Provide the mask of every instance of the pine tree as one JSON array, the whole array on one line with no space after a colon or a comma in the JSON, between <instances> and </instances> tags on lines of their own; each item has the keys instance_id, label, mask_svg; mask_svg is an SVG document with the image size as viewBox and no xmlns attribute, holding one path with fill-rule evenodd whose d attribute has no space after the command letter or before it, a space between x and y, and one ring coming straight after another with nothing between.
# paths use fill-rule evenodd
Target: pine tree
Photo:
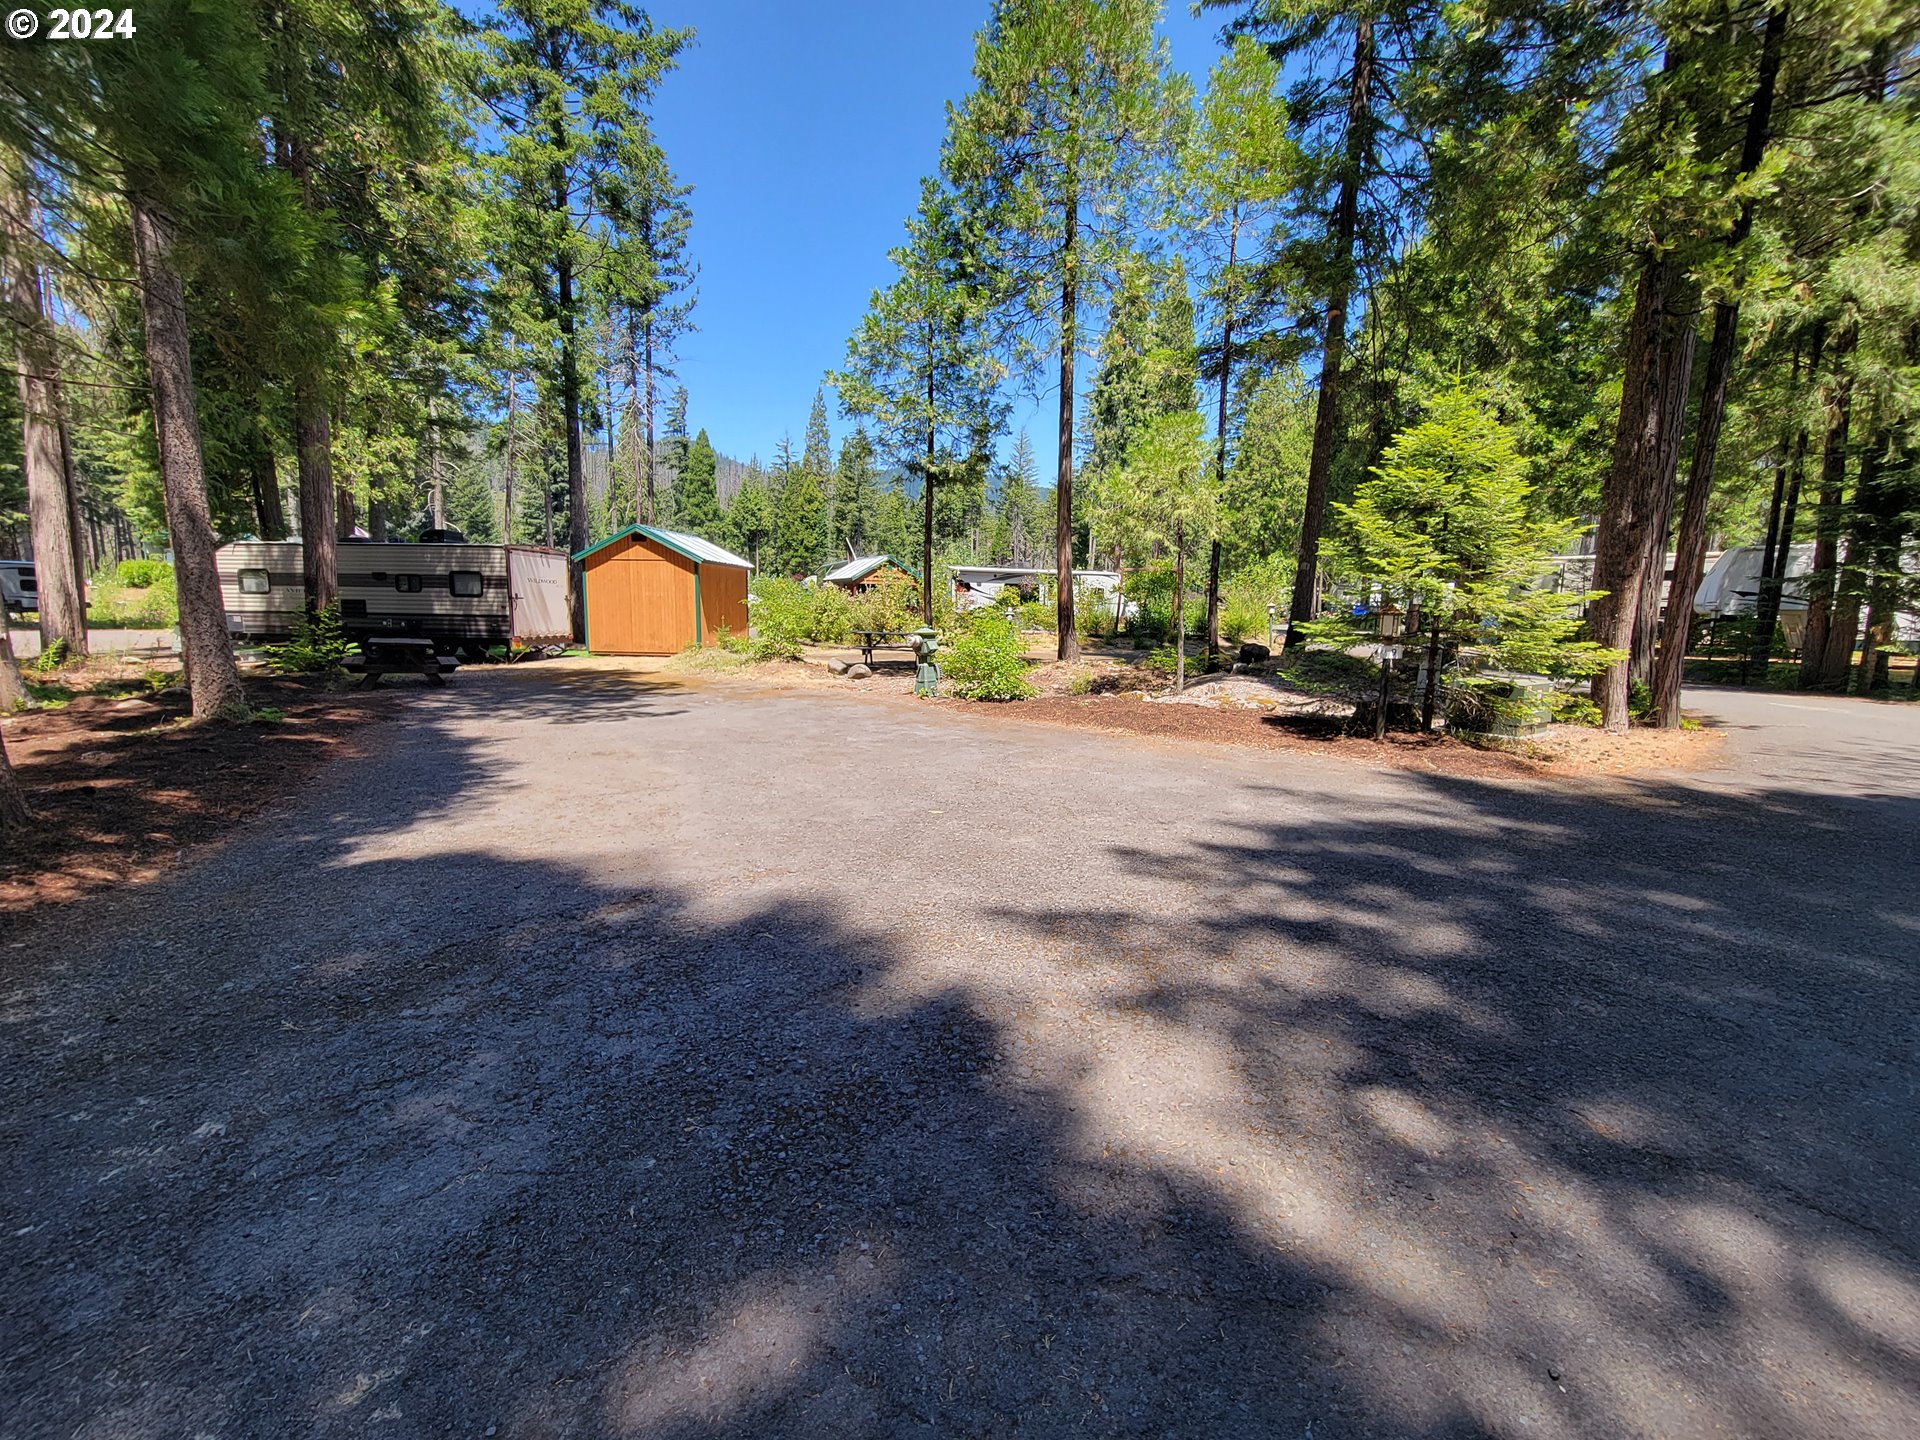
<instances>
[{"instance_id":1,"label":"pine tree","mask_svg":"<svg viewBox=\"0 0 1920 1440\"><path fill-rule=\"evenodd\" d=\"M721 524L721 512L716 491L716 456L706 431L701 429L690 444L685 470L675 489L677 505L677 522L684 530L704 538L714 538Z\"/></svg>"},{"instance_id":2,"label":"pine tree","mask_svg":"<svg viewBox=\"0 0 1920 1440\"><path fill-rule=\"evenodd\" d=\"M542 376L557 406L564 447L567 492L565 545L573 554L587 547L588 513L582 426L589 403L582 363L589 277L602 260L609 241L600 217L652 183L653 176L632 169L648 152L646 137L631 130L644 124L644 107L689 37L686 31L656 29L644 13L622 0L515 0L486 32L487 64L481 90L504 142L489 158L500 203L493 213L504 268L517 272L550 321L553 341ZM583 590L574 586L574 632L584 629Z\"/></svg>"},{"instance_id":3,"label":"pine tree","mask_svg":"<svg viewBox=\"0 0 1920 1440\"><path fill-rule=\"evenodd\" d=\"M774 526L776 563L780 572L789 575L808 575L817 573L827 553L829 538L829 516L826 498L812 470L802 464L790 466L779 493Z\"/></svg>"},{"instance_id":4,"label":"pine tree","mask_svg":"<svg viewBox=\"0 0 1920 1440\"><path fill-rule=\"evenodd\" d=\"M1618 656L1579 636L1578 597L1539 584L1574 527L1533 517L1525 461L1486 397L1459 384L1435 397L1424 420L1395 437L1378 468L1357 489L1352 504L1337 507L1342 523L1332 542L1336 559L1362 588L1413 611L1428 652L1422 723L1432 727L1440 667L1466 646L1484 651L1502 668L1559 675L1591 674Z\"/></svg>"},{"instance_id":5,"label":"pine tree","mask_svg":"<svg viewBox=\"0 0 1920 1440\"><path fill-rule=\"evenodd\" d=\"M669 398L665 413L658 459L661 473L657 488L669 490L677 487L689 464L691 441L688 428L688 392L684 386L678 386ZM650 493L650 502L657 503L656 497Z\"/></svg>"},{"instance_id":6,"label":"pine tree","mask_svg":"<svg viewBox=\"0 0 1920 1440\"><path fill-rule=\"evenodd\" d=\"M872 444L863 428L856 428L842 443L832 496L832 540L830 548L836 558L843 553L871 554L879 494Z\"/></svg>"},{"instance_id":7,"label":"pine tree","mask_svg":"<svg viewBox=\"0 0 1920 1440\"><path fill-rule=\"evenodd\" d=\"M1203 422L1196 410L1164 410L1129 438L1126 459L1106 478L1099 520L1114 533L1123 551L1139 554L1163 547L1174 557L1173 625L1176 655L1176 691L1185 687L1185 557L1191 539L1212 534L1217 515L1218 493L1203 445Z\"/></svg>"},{"instance_id":8,"label":"pine tree","mask_svg":"<svg viewBox=\"0 0 1920 1440\"><path fill-rule=\"evenodd\" d=\"M756 462L750 468L724 517L723 526L729 546L756 565L761 566L762 551L774 532L774 502L764 474ZM779 564L769 561L777 571Z\"/></svg>"},{"instance_id":9,"label":"pine tree","mask_svg":"<svg viewBox=\"0 0 1920 1440\"><path fill-rule=\"evenodd\" d=\"M478 457L464 457L451 467L451 476L447 485L445 504L447 521L474 543L494 543L500 539L500 531L495 500Z\"/></svg>"},{"instance_id":10,"label":"pine tree","mask_svg":"<svg viewBox=\"0 0 1920 1440\"><path fill-rule=\"evenodd\" d=\"M1023 430L1016 436L1012 452L1001 478L996 530L998 539L993 558L1019 568L1035 565L1046 544L1047 513L1036 484L1037 467L1029 435Z\"/></svg>"},{"instance_id":11,"label":"pine tree","mask_svg":"<svg viewBox=\"0 0 1920 1440\"><path fill-rule=\"evenodd\" d=\"M1280 77L1279 65L1265 49L1242 35L1212 71L1197 121L1181 154L1178 185L1192 235L1209 264L1202 285L1212 310L1218 349L1211 357L1215 395L1215 483L1224 492L1229 468L1229 399L1245 343L1235 346L1259 311L1244 258L1259 235L1272 224L1275 208L1295 182L1296 151L1287 130L1287 108L1275 93ZM1209 548L1205 633L1210 665L1219 652L1219 608L1223 555L1222 539L1215 537Z\"/></svg>"},{"instance_id":12,"label":"pine tree","mask_svg":"<svg viewBox=\"0 0 1920 1440\"><path fill-rule=\"evenodd\" d=\"M1058 440L1056 559L1059 659L1078 657L1073 608L1073 461L1076 409L1075 364L1081 344L1082 307L1108 274L1130 211L1140 205L1142 180L1167 147L1185 95L1168 77L1165 49L1153 36L1158 6L1151 0L1000 0L976 45L974 90L952 115L943 164L994 248L1003 313L1020 324L1039 317L1057 362Z\"/></svg>"},{"instance_id":13,"label":"pine tree","mask_svg":"<svg viewBox=\"0 0 1920 1440\"><path fill-rule=\"evenodd\" d=\"M908 226L908 243L889 253L899 278L872 297L868 311L848 343L845 368L833 376L845 412L872 420L879 447L897 469L913 473L921 488L920 544L911 548L921 556L923 620L932 624L936 495L941 484L977 483L983 476L992 439L1004 422L1005 406L997 391L1004 372L985 327L990 275L976 235L950 195L932 180L923 181L919 208Z\"/></svg>"}]
</instances>

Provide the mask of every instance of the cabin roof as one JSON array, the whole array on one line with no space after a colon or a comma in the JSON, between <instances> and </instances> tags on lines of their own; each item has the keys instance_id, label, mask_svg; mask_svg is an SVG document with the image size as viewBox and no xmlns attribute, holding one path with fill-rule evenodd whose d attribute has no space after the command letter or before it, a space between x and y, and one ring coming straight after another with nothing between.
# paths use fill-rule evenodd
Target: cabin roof
<instances>
[{"instance_id":1,"label":"cabin roof","mask_svg":"<svg viewBox=\"0 0 1920 1440\"><path fill-rule=\"evenodd\" d=\"M655 541L699 563L710 563L749 570L754 568L751 562L701 537L651 526L634 524L572 556L575 561L582 561L598 551L625 539L636 536Z\"/></svg>"},{"instance_id":2,"label":"cabin roof","mask_svg":"<svg viewBox=\"0 0 1920 1440\"><path fill-rule=\"evenodd\" d=\"M829 582L852 584L865 578L883 566L890 564L907 574L917 582L920 578L917 569L887 554L851 558L826 572L823 579Z\"/></svg>"}]
</instances>

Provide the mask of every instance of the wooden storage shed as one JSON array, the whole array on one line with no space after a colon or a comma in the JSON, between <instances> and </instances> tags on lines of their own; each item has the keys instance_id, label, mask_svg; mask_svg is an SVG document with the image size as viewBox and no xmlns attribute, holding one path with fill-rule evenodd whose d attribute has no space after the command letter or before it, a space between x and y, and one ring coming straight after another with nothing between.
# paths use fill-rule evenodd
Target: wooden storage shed
<instances>
[{"instance_id":1,"label":"wooden storage shed","mask_svg":"<svg viewBox=\"0 0 1920 1440\"><path fill-rule=\"evenodd\" d=\"M888 555L884 554L852 558L828 570L822 577L824 581L838 586L853 594L861 594L877 589L890 578L905 579L917 588L921 583L918 569Z\"/></svg>"},{"instance_id":2,"label":"wooden storage shed","mask_svg":"<svg viewBox=\"0 0 1920 1440\"><path fill-rule=\"evenodd\" d=\"M586 618L586 646L592 653L616 655L671 655L691 646L712 643L722 628L739 636L748 633L748 578L753 567L748 561L700 537L643 525L634 525L573 557L582 565Z\"/></svg>"}]
</instances>

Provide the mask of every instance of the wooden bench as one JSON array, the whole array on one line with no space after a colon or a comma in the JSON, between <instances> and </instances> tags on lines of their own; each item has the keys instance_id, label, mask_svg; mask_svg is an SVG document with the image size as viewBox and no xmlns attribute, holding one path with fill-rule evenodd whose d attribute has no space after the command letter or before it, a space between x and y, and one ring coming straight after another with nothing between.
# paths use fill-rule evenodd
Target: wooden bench
<instances>
[{"instance_id":1,"label":"wooden bench","mask_svg":"<svg viewBox=\"0 0 1920 1440\"><path fill-rule=\"evenodd\" d=\"M875 650L902 650L910 654L915 652L914 633L877 630L855 630L850 633L859 640L864 663L872 668Z\"/></svg>"},{"instance_id":2,"label":"wooden bench","mask_svg":"<svg viewBox=\"0 0 1920 1440\"><path fill-rule=\"evenodd\" d=\"M432 641L422 638L395 636L369 636L362 640L362 655L344 660L343 666L348 672L362 676L362 688L372 688L382 676L390 674L417 674L425 676L432 685L445 685L444 676L457 670L459 662L455 657L438 654Z\"/></svg>"}]
</instances>

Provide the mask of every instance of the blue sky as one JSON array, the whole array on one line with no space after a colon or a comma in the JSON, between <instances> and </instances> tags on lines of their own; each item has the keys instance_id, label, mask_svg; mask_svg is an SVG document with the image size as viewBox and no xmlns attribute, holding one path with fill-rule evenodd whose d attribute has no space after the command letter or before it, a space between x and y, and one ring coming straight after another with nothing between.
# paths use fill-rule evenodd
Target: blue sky
<instances>
[{"instance_id":1,"label":"blue sky","mask_svg":"<svg viewBox=\"0 0 1920 1440\"><path fill-rule=\"evenodd\" d=\"M935 170L948 102L968 92L974 33L988 16L988 0L659 0L647 7L659 25L694 25L699 37L664 84L656 108L657 133L682 180L694 186L692 251L700 266L698 332L685 338L679 371L690 397L690 425L707 429L716 447L743 460L756 452L766 462L784 432L799 446L813 395L826 370L838 364L872 290L891 278L885 252L899 242L922 176ZM1177 3L1162 23L1177 65L1201 78L1214 61L1222 11L1196 21ZM1054 466L1053 398L1019 397L1012 424L1030 431L1045 481ZM846 428L828 391L830 422L837 442Z\"/></svg>"}]
</instances>

